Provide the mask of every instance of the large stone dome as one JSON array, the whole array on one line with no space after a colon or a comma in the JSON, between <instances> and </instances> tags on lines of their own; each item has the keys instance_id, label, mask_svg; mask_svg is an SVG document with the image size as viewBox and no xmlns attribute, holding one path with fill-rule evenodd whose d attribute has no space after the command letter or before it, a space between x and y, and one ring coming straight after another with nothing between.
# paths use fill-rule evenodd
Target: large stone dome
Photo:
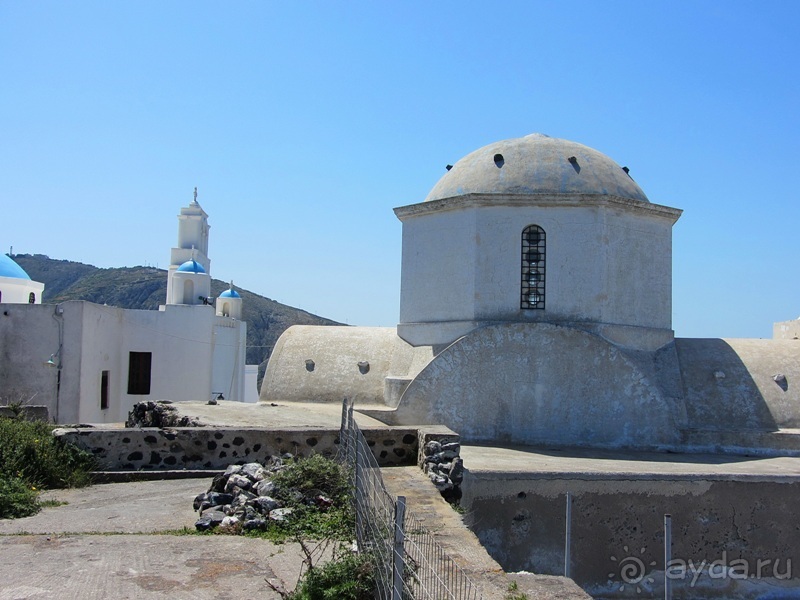
<instances>
[{"instance_id":1,"label":"large stone dome","mask_svg":"<svg viewBox=\"0 0 800 600\"><path fill-rule=\"evenodd\" d=\"M604 154L581 144L540 134L532 134L524 137L501 141L488 145L469 154L460 160L441 178L425 200L430 201L470 194L578 194L611 195L639 201L648 202L646 195L625 170Z\"/></svg>"}]
</instances>

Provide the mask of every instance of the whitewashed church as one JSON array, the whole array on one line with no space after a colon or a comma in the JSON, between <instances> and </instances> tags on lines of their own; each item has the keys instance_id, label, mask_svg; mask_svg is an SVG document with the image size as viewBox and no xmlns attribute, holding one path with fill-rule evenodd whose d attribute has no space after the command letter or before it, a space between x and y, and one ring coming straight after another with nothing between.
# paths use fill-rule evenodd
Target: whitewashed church
<instances>
[{"instance_id":1,"label":"whitewashed church","mask_svg":"<svg viewBox=\"0 0 800 600\"><path fill-rule=\"evenodd\" d=\"M400 320L396 328L291 327L280 337L270 359L260 396L263 401L340 402L344 397L355 399L356 408L389 424L444 424L460 434L465 441L661 449L779 448L800 442L778 434L800 426L800 354L797 340L675 339L672 327L672 228L682 211L651 202L626 169L598 151L575 142L535 134L490 144L467 155L450 168L422 202L394 209L403 226ZM784 324L775 331L798 331Z\"/></svg>"},{"instance_id":2,"label":"whitewashed church","mask_svg":"<svg viewBox=\"0 0 800 600\"><path fill-rule=\"evenodd\" d=\"M245 400L246 323L242 319L242 298L232 286L214 301L210 298L211 280L208 252L209 232L208 216L197 201L196 192L193 201L179 212L178 244L171 252L166 303L157 310L130 310L82 301L40 304L44 285L34 281L7 255L0 256L0 393L48 407L50 418L59 423L101 423L124 421L134 403L145 400L208 400L219 397L229 400Z\"/></svg>"}]
</instances>

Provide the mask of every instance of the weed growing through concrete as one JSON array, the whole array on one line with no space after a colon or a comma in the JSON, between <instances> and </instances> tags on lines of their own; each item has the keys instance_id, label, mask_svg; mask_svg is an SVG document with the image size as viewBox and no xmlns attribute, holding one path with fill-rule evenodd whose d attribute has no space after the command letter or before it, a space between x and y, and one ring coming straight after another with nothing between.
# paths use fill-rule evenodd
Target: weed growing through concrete
<instances>
[{"instance_id":1,"label":"weed growing through concrete","mask_svg":"<svg viewBox=\"0 0 800 600\"><path fill-rule=\"evenodd\" d=\"M519 592L518 588L518 584L513 580L508 586L506 595L504 600L529 600L529 597L524 592Z\"/></svg>"}]
</instances>

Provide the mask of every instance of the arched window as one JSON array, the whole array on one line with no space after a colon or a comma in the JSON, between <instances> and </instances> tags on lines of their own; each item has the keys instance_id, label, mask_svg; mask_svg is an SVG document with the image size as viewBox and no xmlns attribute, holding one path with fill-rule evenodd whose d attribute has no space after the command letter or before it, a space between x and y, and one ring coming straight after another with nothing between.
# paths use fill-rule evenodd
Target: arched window
<instances>
[{"instance_id":1,"label":"arched window","mask_svg":"<svg viewBox=\"0 0 800 600\"><path fill-rule=\"evenodd\" d=\"M546 244L545 231L537 225L530 225L523 230L521 248L522 255L521 266L521 309L545 309L545 274Z\"/></svg>"},{"instance_id":2,"label":"arched window","mask_svg":"<svg viewBox=\"0 0 800 600\"><path fill-rule=\"evenodd\" d=\"M34 304L36 300L36 297L34 292L30 292L28 301L30 304Z\"/></svg>"}]
</instances>

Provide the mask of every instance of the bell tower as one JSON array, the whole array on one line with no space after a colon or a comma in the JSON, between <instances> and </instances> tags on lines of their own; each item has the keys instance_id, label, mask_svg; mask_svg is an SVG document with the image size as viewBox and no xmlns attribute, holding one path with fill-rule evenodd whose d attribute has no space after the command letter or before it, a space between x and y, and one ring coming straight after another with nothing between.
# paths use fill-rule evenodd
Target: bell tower
<instances>
[{"instance_id":1,"label":"bell tower","mask_svg":"<svg viewBox=\"0 0 800 600\"><path fill-rule=\"evenodd\" d=\"M189 206L181 208L179 217L178 238L177 246L171 249L170 265L168 271L167 304L197 304L199 296L207 296L210 292L210 260L208 256L208 244L210 227L208 223L208 216L197 201L198 192L195 186L192 200ZM176 275L180 271L189 273L178 277L190 277L201 280L192 283L191 302L184 298L188 292L182 292L176 288ZM192 269L187 268L187 263L192 263ZM195 277L202 274L205 277Z\"/></svg>"}]
</instances>

